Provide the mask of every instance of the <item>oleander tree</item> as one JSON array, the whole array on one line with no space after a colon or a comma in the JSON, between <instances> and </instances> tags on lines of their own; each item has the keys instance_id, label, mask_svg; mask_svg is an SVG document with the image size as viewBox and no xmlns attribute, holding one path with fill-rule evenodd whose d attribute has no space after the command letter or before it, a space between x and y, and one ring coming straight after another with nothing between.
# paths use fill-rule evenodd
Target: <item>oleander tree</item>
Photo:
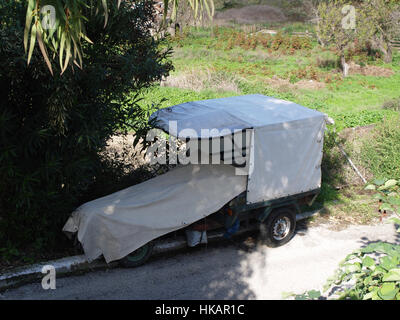
<instances>
[{"instance_id":1,"label":"oleander tree","mask_svg":"<svg viewBox=\"0 0 400 320\"><path fill-rule=\"evenodd\" d=\"M62 73L70 66L74 64L79 68L83 68L83 61L82 42L85 41L91 43L92 41L87 35L85 26L89 20L99 16L103 16L105 28L110 18L110 7L120 7L122 1L129 2L133 6L140 4L141 0L26 0L14 0L17 1L26 1L27 5L24 35L24 48L28 55L28 64L30 63L35 45L38 45L49 70L53 74L51 59L57 59ZM205 10L211 18L214 13L214 4L213 0L184 0L188 2L194 13L194 17L200 19ZM163 23L166 24L168 14L170 14L172 20L176 18L176 14L179 2L183 0L163 0L164 11L163 18ZM83 14L84 11L90 14Z\"/></svg>"},{"instance_id":2,"label":"oleander tree","mask_svg":"<svg viewBox=\"0 0 400 320\"><path fill-rule=\"evenodd\" d=\"M0 261L10 261L14 256L21 257L28 251L42 255L58 248L64 250L67 245L61 230L69 214L82 203L116 191L140 181L142 174L125 165L121 158L107 151L108 142L116 135L123 136L147 124L147 107L139 103L140 97L149 87L167 77L173 68L170 58L171 49L164 39L153 39L150 28L154 20L153 0L142 0L133 7L126 1L109 6L107 24L104 29L104 15L91 13L92 6L83 6L81 13L85 18L85 37L90 38L92 43L83 40L71 24L63 34L60 26L51 39L47 33L35 30L34 17L27 35L38 44L32 48L29 65L23 48L27 0L0 0L0 102ZM55 72L52 76L43 60L43 52L47 52L48 63ZM74 50L76 63L80 65L79 54L83 60L83 70L74 65ZM59 59L66 68L61 76L59 70ZM77 47L75 35L81 38L81 47ZM57 1L71 5L75 1ZM60 50L63 57L58 57Z\"/></svg>"}]
</instances>

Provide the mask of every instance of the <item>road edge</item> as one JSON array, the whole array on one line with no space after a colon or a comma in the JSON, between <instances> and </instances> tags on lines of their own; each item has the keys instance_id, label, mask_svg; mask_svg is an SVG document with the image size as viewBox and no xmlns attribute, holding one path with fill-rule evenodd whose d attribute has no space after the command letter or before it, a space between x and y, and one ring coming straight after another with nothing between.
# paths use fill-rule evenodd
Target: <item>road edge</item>
<instances>
[{"instance_id":1,"label":"road edge","mask_svg":"<svg viewBox=\"0 0 400 320\"><path fill-rule=\"evenodd\" d=\"M90 263L86 259L85 255L76 255L62 258L20 267L17 267L6 272L0 275L0 292L4 292L5 290L15 288L25 284L32 283L44 277L48 272L41 273L44 266L49 265L54 267L57 277L63 277L81 272L89 272L94 270L114 268L118 266L118 262L107 263L102 259L97 259ZM179 247L180 248L186 243L183 239L179 241L172 241L159 246L156 252L159 253L165 252ZM319 209L315 211L307 212L299 214L296 220L302 220L310 217L319 214Z\"/></svg>"}]
</instances>

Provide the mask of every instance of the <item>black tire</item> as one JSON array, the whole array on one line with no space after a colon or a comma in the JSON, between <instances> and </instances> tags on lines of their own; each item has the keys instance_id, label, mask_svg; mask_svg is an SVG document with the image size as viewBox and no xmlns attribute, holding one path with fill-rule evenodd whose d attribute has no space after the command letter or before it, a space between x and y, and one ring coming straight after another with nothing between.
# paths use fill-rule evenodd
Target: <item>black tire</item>
<instances>
[{"instance_id":1,"label":"black tire","mask_svg":"<svg viewBox=\"0 0 400 320\"><path fill-rule=\"evenodd\" d=\"M144 264L149 259L152 254L154 243L151 241L120 260L119 259L119 263L122 267L131 268L136 267Z\"/></svg>"},{"instance_id":2,"label":"black tire","mask_svg":"<svg viewBox=\"0 0 400 320\"><path fill-rule=\"evenodd\" d=\"M296 225L296 215L294 211L290 208L280 208L273 211L272 212L263 223L260 224L260 235L261 239L267 246L272 247L278 247L283 245L290 241L294 234L295 229Z\"/></svg>"}]
</instances>

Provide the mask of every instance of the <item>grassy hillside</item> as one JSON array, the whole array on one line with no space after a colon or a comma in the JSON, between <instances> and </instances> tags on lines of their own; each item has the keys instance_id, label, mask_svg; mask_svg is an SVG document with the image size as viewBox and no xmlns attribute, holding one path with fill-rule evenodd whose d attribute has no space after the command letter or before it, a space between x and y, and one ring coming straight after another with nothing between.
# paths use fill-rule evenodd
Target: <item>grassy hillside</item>
<instances>
[{"instance_id":1,"label":"grassy hillside","mask_svg":"<svg viewBox=\"0 0 400 320\"><path fill-rule=\"evenodd\" d=\"M174 47L173 61L176 70L161 84L152 88L144 96L143 107L158 103L161 108L189 101L255 93L259 93L293 101L300 104L326 113L336 121L336 131L346 134L353 133L354 139L343 140L346 151L368 179L375 177L391 178L398 173L397 165L393 165L393 160L398 159L398 138L400 131L399 119L400 97L400 53L396 52L392 64L384 64L378 53L372 55L357 46L348 53L348 59L353 62L350 76L343 79L335 51L319 46L316 40L297 36L291 33L298 31L312 30L314 26L304 23L285 23L276 28L280 32L276 35L259 34L252 33L251 28L238 25L231 27L197 28L186 29L184 33L170 39ZM367 223L379 216L374 200L364 192L362 182L343 156L332 139L328 135L325 144L322 191L313 208L324 208L325 216L330 221L338 224L349 223ZM361 130L352 131L346 129L370 124L381 124L372 132Z\"/></svg>"},{"instance_id":2,"label":"grassy hillside","mask_svg":"<svg viewBox=\"0 0 400 320\"><path fill-rule=\"evenodd\" d=\"M173 61L176 69L167 80L159 86L154 87L144 96L143 105L150 105L166 97L160 106L165 107L188 101L254 93L259 93L290 100L303 105L326 113L336 120L339 129L381 122L385 116L392 116L396 111L382 109L382 105L387 101L400 97L400 54L396 53L392 64L384 64L381 59L371 56L357 48L348 54L356 64L351 75L347 78L342 78L334 52L326 48L322 48L313 40L290 35L293 29L299 29L299 24L292 24L280 29L281 33L273 36L260 33L256 35L244 32L237 28L192 28L171 39L174 48ZM301 24L305 29L311 26Z\"/></svg>"}]
</instances>

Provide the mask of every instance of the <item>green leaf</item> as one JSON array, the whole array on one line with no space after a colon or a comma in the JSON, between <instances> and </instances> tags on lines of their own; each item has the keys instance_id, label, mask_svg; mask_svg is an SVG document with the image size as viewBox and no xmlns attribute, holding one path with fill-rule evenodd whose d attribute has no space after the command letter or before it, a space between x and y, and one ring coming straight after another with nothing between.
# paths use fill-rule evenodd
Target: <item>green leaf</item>
<instances>
[{"instance_id":1,"label":"green leaf","mask_svg":"<svg viewBox=\"0 0 400 320\"><path fill-rule=\"evenodd\" d=\"M395 298L397 293L399 292L399 288L396 288L396 287L395 283L384 283L380 289L379 288L378 293L379 297L385 300L391 300Z\"/></svg>"},{"instance_id":2,"label":"green leaf","mask_svg":"<svg viewBox=\"0 0 400 320\"><path fill-rule=\"evenodd\" d=\"M389 271L392 269L397 267L398 263L398 259L395 257L386 256L382 258L381 258L380 262L380 266Z\"/></svg>"},{"instance_id":3,"label":"green leaf","mask_svg":"<svg viewBox=\"0 0 400 320\"><path fill-rule=\"evenodd\" d=\"M400 219L395 217L391 218L388 220L396 224L400 225Z\"/></svg>"},{"instance_id":4,"label":"green leaf","mask_svg":"<svg viewBox=\"0 0 400 320\"><path fill-rule=\"evenodd\" d=\"M309 298L313 299L317 299L321 296L321 292L319 291L313 290L308 291L307 293L309 297Z\"/></svg>"},{"instance_id":5,"label":"green leaf","mask_svg":"<svg viewBox=\"0 0 400 320\"><path fill-rule=\"evenodd\" d=\"M370 184L366 186L365 189L366 190L376 190L376 186L371 184Z\"/></svg>"},{"instance_id":6,"label":"green leaf","mask_svg":"<svg viewBox=\"0 0 400 320\"><path fill-rule=\"evenodd\" d=\"M372 292L373 293L372 298L372 300L382 300L382 298L378 295L378 291L380 290L377 290Z\"/></svg>"},{"instance_id":7,"label":"green leaf","mask_svg":"<svg viewBox=\"0 0 400 320\"><path fill-rule=\"evenodd\" d=\"M387 199L382 195L379 193L378 193L374 195L373 198L374 199L378 200L382 200L383 201Z\"/></svg>"},{"instance_id":8,"label":"green leaf","mask_svg":"<svg viewBox=\"0 0 400 320\"><path fill-rule=\"evenodd\" d=\"M387 201L391 204L396 206L400 206L400 198L392 196L389 195L387 199Z\"/></svg>"},{"instance_id":9,"label":"green leaf","mask_svg":"<svg viewBox=\"0 0 400 320\"><path fill-rule=\"evenodd\" d=\"M383 278L382 281L386 282L395 281L400 281L400 268L393 268L395 269L391 269Z\"/></svg>"},{"instance_id":10,"label":"green leaf","mask_svg":"<svg viewBox=\"0 0 400 320\"><path fill-rule=\"evenodd\" d=\"M377 300L381 300L383 299L378 296L378 291L380 288L376 286L372 286L368 288L368 293L364 295L363 300L369 300L367 299Z\"/></svg>"},{"instance_id":11,"label":"green leaf","mask_svg":"<svg viewBox=\"0 0 400 320\"><path fill-rule=\"evenodd\" d=\"M370 266L375 266L375 260L372 258L368 256L366 256L362 261L362 265L368 268L372 267Z\"/></svg>"},{"instance_id":12,"label":"green leaf","mask_svg":"<svg viewBox=\"0 0 400 320\"><path fill-rule=\"evenodd\" d=\"M32 27L30 41L30 45L29 49L28 56L27 64L29 65L33 52L34 46L35 46L36 38L36 34L37 28L35 22Z\"/></svg>"},{"instance_id":13,"label":"green leaf","mask_svg":"<svg viewBox=\"0 0 400 320\"><path fill-rule=\"evenodd\" d=\"M348 261L352 260L359 257L358 256L355 252L352 253L346 256L346 259L345 257L344 261Z\"/></svg>"},{"instance_id":14,"label":"green leaf","mask_svg":"<svg viewBox=\"0 0 400 320\"><path fill-rule=\"evenodd\" d=\"M291 297L295 296L295 293L293 292L282 292L282 299L287 299Z\"/></svg>"},{"instance_id":15,"label":"green leaf","mask_svg":"<svg viewBox=\"0 0 400 320\"><path fill-rule=\"evenodd\" d=\"M367 286L374 280L372 280L372 276L370 276L366 277L363 281L363 283L366 287Z\"/></svg>"},{"instance_id":16,"label":"green leaf","mask_svg":"<svg viewBox=\"0 0 400 320\"><path fill-rule=\"evenodd\" d=\"M357 263L349 264L344 265L345 269L347 273L352 273L357 272L361 270L361 264L359 262L355 262Z\"/></svg>"},{"instance_id":17,"label":"green leaf","mask_svg":"<svg viewBox=\"0 0 400 320\"><path fill-rule=\"evenodd\" d=\"M108 13L107 0L102 0L102 5L104 10L105 16L104 28L106 27L108 20Z\"/></svg>"},{"instance_id":18,"label":"green leaf","mask_svg":"<svg viewBox=\"0 0 400 320\"><path fill-rule=\"evenodd\" d=\"M37 32L37 36L39 47L44 58L47 66L49 69L51 74L53 75L53 73L51 63L48 56L47 50L43 42L42 33L40 29L40 27Z\"/></svg>"},{"instance_id":19,"label":"green leaf","mask_svg":"<svg viewBox=\"0 0 400 320\"><path fill-rule=\"evenodd\" d=\"M385 180L383 179L377 179L373 181L374 184L378 186L380 186L384 184L385 182Z\"/></svg>"},{"instance_id":20,"label":"green leaf","mask_svg":"<svg viewBox=\"0 0 400 320\"><path fill-rule=\"evenodd\" d=\"M72 42L70 38L68 39L66 39L66 47L65 52L66 54L64 63L64 67L62 69L61 74L63 74L66 69L67 69L69 61L72 55L71 52L71 42Z\"/></svg>"},{"instance_id":21,"label":"green leaf","mask_svg":"<svg viewBox=\"0 0 400 320\"><path fill-rule=\"evenodd\" d=\"M61 69L63 65L64 44L65 46L65 34L63 31L61 34L60 46L59 55L59 62Z\"/></svg>"},{"instance_id":22,"label":"green leaf","mask_svg":"<svg viewBox=\"0 0 400 320\"><path fill-rule=\"evenodd\" d=\"M392 180L388 180L385 184L386 185L384 185L386 189L388 189L394 186L398 183L398 181L394 179L390 179Z\"/></svg>"},{"instance_id":23,"label":"green leaf","mask_svg":"<svg viewBox=\"0 0 400 320\"><path fill-rule=\"evenodd\" d=\"M393 207L389 204L387 203L383 203L380 207L381 210L390 211L395 211Z\"/></svg>"},{"instance_id":24,"label":"green leaf","mask_svg":"<svg viewBox=\"0 0 400 320\"><path fill-rule=\"evenodd\" d=\"M374 271L373 271L371 275L374 276L384 274L388 273L387 272L385 269L379 266L377 266Z\"/></svg>"},{"instance_id":25,"label":"green leaf","mask_svg":"<svg viewBox=\"0 0 400 320\"><path fill-rule=\"evenodd\" d=\"M28 43L29 32L31 28L31 25L33 17L33 12L35 5L35 1L33 0L29 0L27 9L25 26L24 33L24 46L25 52L27 51Z\"/></svg>"}]
</instances>

